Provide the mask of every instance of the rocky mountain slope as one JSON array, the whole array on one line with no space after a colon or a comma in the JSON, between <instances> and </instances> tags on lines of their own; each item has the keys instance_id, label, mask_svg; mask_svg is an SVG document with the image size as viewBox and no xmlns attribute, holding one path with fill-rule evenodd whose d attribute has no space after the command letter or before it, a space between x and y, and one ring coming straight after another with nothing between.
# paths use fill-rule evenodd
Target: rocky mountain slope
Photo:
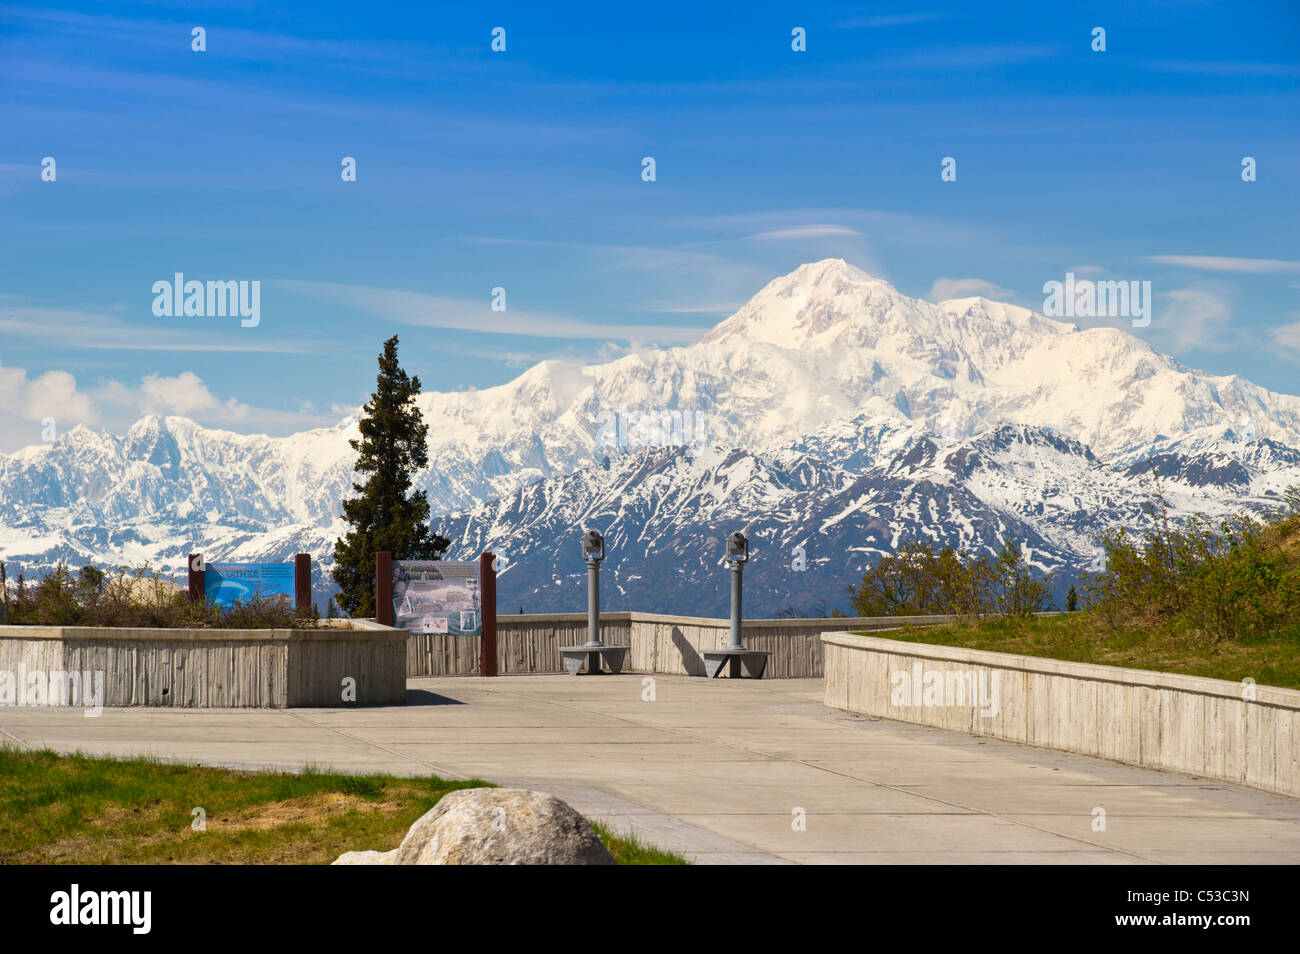
<instances>
[{"instance_id":1,"label":"rocky mountain slope","mask_svg":"<svg viewBox=\"0 0 1300 954\"><path fill-rule=\"evenodd\" d=\"M824 260L773 281L691 347L640 351L597 366L547 360L500 387L420 396L430 433L430 467L419 479L462 556L487 545L512 557L501 598L530 608L581 608L581 597L547 580L570 571L578 526L612 527L611 546L620 545L614 593L638 609L714 610L725 585L716 564L721 533L747 525L756 539L751 578L761 576L758 547L768 548L771 575L754 610L841 600L842 586L875 554L918 532L982 547L1006 531L1024 539L1042 566L1068 568L1087 558L1101 529L1141 521L1152 459L1177 514L1263 505L1300 476L1300 398L1272 393L1238 377L1195 372L1117 328L1079 329L1013 305L973 298L934 303L912 298L840 260ZM279 438L234 434L175 417L141 419L122 436L77 427L58 441L0 457L0 558L33 573L59 559L180 567L191 549L227 560L270 560L309 550L326 566L351 474L354 415L334 426ZM788 569L802 546L808 570Z\"/></svg>"}]
</instances>

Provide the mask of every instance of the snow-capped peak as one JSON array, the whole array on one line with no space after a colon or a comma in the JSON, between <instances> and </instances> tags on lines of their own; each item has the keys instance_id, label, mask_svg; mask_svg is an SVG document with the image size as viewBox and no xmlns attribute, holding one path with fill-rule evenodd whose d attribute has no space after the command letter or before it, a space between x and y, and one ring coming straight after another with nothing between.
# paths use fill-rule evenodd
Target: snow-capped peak
<instances>
[{"instance_id":1,"label":"snow-capped peak","mask_svg":"<svg viewBox=\"0 0 1300 954\"><path fill-rule=\"evenodd\" d=\"M785 348L827 348L851 325L856 326L877 319L906 299L885 280L874 277L841 259L831 258L803 265L789 274L771 281L735 314L721 323L701 339L702 346L725 344L736 339L772 344Z\"/></svg>"},{"instance_id":2,"label":"snow-capped peak","mask_svg":"<svg viewBox=\"0 0 1300 954\"><path fill-rule=\"evenodd\" d=\"M426 392L419 399L429 430L429 467L418 478L435 516L511 496L537 484L599 469L611 477L582 476L625 498L643 480L666 485L643 500L683 500L667 485L690 484L692 504L713 502L729 486L765 506L766 495L851 494L828 524L848 529L877 492L857 482L900 481L893 504L915 521L933 487L954 487L935 514L983 508L981 519L993 535L1007 513L1026 526L1042 511L1091 525L1091 513L1128 514L1129 469L1157 453L1168 455L1157 465L1190 506L1201 506L1205 494L1223 493L1219 475L1232 473L1231 493L1276 494L1298 473L1300 398L1271 393L1236 376L1213 376L1187 368L1123 330L1106 326L1082 330L1013 304L977 297L934 303L913 297L838 258L808 263L770 282L733 315L688 348L644 349L609 362L544 361L496 387L450 393ZM0 557L47 563L54 558L176 559L206 539L226 559L254 559L299 547L327 554L352 477L356 413L335 425L276 439L209 428L180 417L145 417L120 436L78 428L47 445L0 457ZM651 467L623 467L624 438L646 419L669 422L651 431L674 453L689 445L696 456ZM872 547L882 547L899 533L878 509ZM1112 498L1089 495L1101 471L1120 475Z\"/></svg>"}]
</instances>

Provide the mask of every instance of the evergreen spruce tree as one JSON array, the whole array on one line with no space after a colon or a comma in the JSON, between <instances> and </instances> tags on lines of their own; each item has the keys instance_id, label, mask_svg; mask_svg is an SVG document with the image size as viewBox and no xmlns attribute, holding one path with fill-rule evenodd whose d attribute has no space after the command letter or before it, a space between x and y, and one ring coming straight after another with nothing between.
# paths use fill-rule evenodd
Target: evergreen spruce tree
<instances>
[{"instance_id":1,"label":"evergreen spruce tree","mask_svg":"<svg viewBox=\"0 0 1300 954\"><path fill-rule=\"evenodd\" d=\"M424 491L412 491L414 473L427 464L427 427L414 400L421 390L418 377L409 377L397 362L398 336L386 340L379 362L377 386L359 424L360 438L349 442L358 453L355 475L366 475L365 482L351 485L356 495L343 501L343 515L351 528L335 545L334 581L340 588L338 603L352 617L374 617L374 553L389 550L394 560L441 558L450 541L433 533L428 523L430 509ZM381 591L390 581L380 581Z\"/></svg>"}]
</instances>

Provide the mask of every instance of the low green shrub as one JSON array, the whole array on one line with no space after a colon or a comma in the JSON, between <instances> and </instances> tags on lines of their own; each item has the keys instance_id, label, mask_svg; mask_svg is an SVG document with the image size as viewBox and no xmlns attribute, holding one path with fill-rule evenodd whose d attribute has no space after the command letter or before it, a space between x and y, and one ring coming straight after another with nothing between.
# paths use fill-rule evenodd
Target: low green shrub
<instances>
[{"instance_id":1,"label":"low green shrub","mask_svg":"<svg viewBox=\"0 0 1300 954\"><path fill-rule=\"evenodd\" d=\"M1149 624L1182 626L1202 633L1216 642L1268 636L1300 624L1300 565L1295 544L1300 536L1300 515L1291 512L1277 513L1265 519L1242 513L1214 522L1200 514L1171 529L1158 486L1155 501L1151 506L1152 526L1140 535L1117 529L1101 539L1106 559L1104 570L1090 576L1085 586L1087 601L1110 625Z\"/></svg>"},{"instance_id":2,"label":"low green shrub","mask_svg":"<svg viewBox=\"0 0 1300 954\"><path fill-rule=\"evenodd\" d=\"M953 615L973 619L987 616L1026 617L1045 608L1051 589L1051 574L1037 575L1025 559L1020 545L1007 537L995 558L969 558L948 547L937 549L929 540L913 540L900 545L894 554L886 554L864 574L861 583L848 586L854 612L859 616L925 615Z\"/></svg>"}]
</instances>

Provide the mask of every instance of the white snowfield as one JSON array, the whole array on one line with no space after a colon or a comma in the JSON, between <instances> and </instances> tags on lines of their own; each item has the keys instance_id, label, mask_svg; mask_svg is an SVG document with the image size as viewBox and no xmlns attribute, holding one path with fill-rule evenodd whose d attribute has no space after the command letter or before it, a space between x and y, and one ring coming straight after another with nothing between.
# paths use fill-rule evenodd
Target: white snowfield
<instances>
[{"instance_id":1,"label":"white snowfield","mask_svg":"<svg viewBox=\"0 0 1300 954\"><path fill-rule=\"evenodd\" d=\"M601 365L545 360L499 388L421 395L432 465L420 478L436 515L474 507L447 524L464 548L488 544L520 557L541 525L520 510L565 488L564 518L575 524L623 521L645 556L696 520L752 520L815 534L824 526L844 528L846 547L873 522L889 524L882 540L966 525L973 540L997 523L1031 530L1059 563L1090 552L1100 527L1139 522L1150 487L1145 461L1154 455L1176 514L1263 505L1300 477L1300 400L1268 391L1236 376L1215 376L1189 369L1121 329L1076 327L1017 306L974 297L933 303L904 296L888 283L834 258L805 265L769 283L743 307L691 346L638 352ZM340 502L350 487L356 414L332 426L277 439L205 428L184 417L146 417L120 437L79 427L57 441L0 457L0 559L41 567L57 559L180 566L191 549L229 560L277 559L304 550L324 559L339 531ZM688 448L632 450L608 446L608 418L681 411ZM916 499L880 501L884 480L909 485ZM562 530L552 515L544 523L549 534ZM879 547L859 541L864 560Z\"/></svg>"}]
</instances>

